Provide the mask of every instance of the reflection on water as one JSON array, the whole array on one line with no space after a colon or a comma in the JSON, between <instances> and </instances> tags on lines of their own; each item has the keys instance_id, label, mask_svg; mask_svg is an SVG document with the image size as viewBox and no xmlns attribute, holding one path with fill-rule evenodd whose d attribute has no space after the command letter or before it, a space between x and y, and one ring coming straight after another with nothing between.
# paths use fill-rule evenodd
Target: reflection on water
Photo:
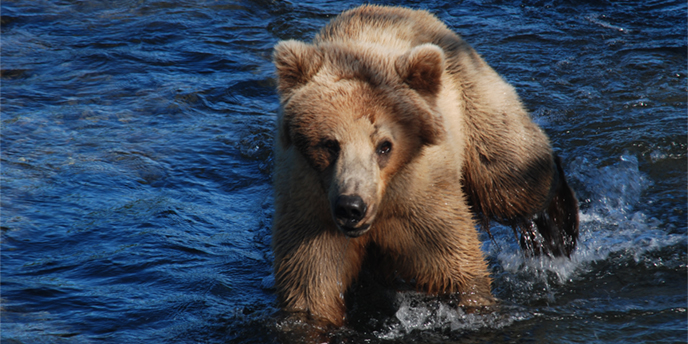
<instances>
[{"instance_id":1,"label":"reflection on water","mask_svg":"<svg viewBox=\"0 0 688 344\"><path fill-rule=\"evenodd\" d=\"M272 46L280 39L309 39L334 15L355 3L242 1L146 2L124 0L79 2L9 1L1 2L1 187L0 192L2 341L13 342L274 342L272 256L270 248L272 144L273 124L278 105L270 59ZM572 259L524 258L509 228L494 227L495 240L483 244L494 274L494 291L502 304L492 312L467 314L443 301L408 292L394 294L391 314L364 314L363 325L343 330L335 338L356 342L619 342L683 342L686 337L686 210L686 73L686 2L584 3L528 1L447 3L428 1L406 6L428 8L464 36L517 89L536 120L549 133L581 202L581 242Z\"/></svg>"}]
</instances>

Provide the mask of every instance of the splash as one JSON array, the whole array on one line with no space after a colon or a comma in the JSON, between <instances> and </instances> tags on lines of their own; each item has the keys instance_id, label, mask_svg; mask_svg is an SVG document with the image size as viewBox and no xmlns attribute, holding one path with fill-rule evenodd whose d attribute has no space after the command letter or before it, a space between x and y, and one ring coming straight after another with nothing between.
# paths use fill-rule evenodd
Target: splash
<instances>
[{"instance_id":1,"label":"splash","mask_svg":"<svg viewBox=\"0 0 688 344\"><path fill-rule=\"evenodd\" d=\"M585 158L577 158L570 165L570 179L578 185L576 191L582 206L580 217L580 236L577 248L571 258L525 257L515 244L508 241L513 241L513 237L504 236L497 238L496 242L486 244L488 255L495 258L506 276L499 277L516 284L510 287L511 292L529 295L537 289L545 290L543 297L549 301L555 301L551 290L552 285L560 285L576 279L592 262L604 261L616 254L630 257L639 263L650 252L666 247L686 243L685 236L668 233L662 229L662 223L655 218L650 217L635 209L643 193L652 183L639 169L637 157L625 153L613 164L599 168Z\"/></svg>"},{"instance_id":2,"label":"splash","mask_svg":"<svg viewBox=\"0 0 688 344\"><path fill-rule=\"evenodd\" d=\"M430 331L439 335L443 333L459 333L475 331L484 328L494 329L507 327L517 321L524 320L533 316L521 310L510 306L499 307L493 310L469 313L446 302L428 296L422 293L410 292L404 292L396 294L396 302L399 306L394 319L390 319L385 330L376 333L378 338L388 340L402 337L417 331Z\"/></svg>"}]
</instances>

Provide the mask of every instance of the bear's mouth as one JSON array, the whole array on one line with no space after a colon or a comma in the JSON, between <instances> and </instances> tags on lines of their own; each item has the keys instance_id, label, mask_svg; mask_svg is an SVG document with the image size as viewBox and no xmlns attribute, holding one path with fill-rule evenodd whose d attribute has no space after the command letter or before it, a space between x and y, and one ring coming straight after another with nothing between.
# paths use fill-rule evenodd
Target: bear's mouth
<instances>
[{"instance_id":1,"label":"bear's mouth","mask_svg":"<svg viewBox=\"0 0 688 344\"><path fill-rule=\"evenodd\" d=\"M350 238L356 238L362 235L368 231L370 227L370 224L365 224L359 227L338 226L341 232Z\"/></svg>"}]
</instances>

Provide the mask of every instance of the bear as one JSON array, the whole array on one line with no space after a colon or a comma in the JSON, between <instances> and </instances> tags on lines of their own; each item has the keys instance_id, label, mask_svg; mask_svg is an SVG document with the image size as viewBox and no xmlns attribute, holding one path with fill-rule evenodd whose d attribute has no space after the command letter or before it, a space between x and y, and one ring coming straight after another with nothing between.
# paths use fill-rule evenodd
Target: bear
<instances>
[{"instance_id":1,"label":"bear","mask_svg":"<svg viewBox=\"0 0 688 344\"><path fill-rule=\"evenodd\" d=\"M345 11L328 23L310 43L293 40L280 41L274 48L273 58L281 107L276 122L272 242L276 296L283 313L323 326L340 327L347 322L346 296L365 268L386 280L401 280L430 295L457 295L460 307L481 307L495 304L488 265L481 249L479 227L489 231L490 220L513 227L526 253L568 257L575 248L578 235L578 203L546 134L531 118L514 90L459 36L428 11L396 7L365 5Z\"/></svg>"}]
</instances>

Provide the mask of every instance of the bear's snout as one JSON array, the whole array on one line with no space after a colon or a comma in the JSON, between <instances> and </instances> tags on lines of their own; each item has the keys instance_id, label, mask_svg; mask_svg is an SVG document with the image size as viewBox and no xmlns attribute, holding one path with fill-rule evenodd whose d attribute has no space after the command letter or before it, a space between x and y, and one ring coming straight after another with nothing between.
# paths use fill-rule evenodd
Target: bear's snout
<instances>
[{"instance_id":1,"label":"bear's snout","mask_svg":"<svg viewBox=\"0 0 688 344\"><path fill-rule=\"evenodd\" d=\"M334 207L334 211L335 219L340 228L347 236L356 237L362 234L368 227L368 225L357 227L355 226L365 217L367 210L367 205L359 195L340 195L336 200Z\"/></svg>"}]
</instances>

